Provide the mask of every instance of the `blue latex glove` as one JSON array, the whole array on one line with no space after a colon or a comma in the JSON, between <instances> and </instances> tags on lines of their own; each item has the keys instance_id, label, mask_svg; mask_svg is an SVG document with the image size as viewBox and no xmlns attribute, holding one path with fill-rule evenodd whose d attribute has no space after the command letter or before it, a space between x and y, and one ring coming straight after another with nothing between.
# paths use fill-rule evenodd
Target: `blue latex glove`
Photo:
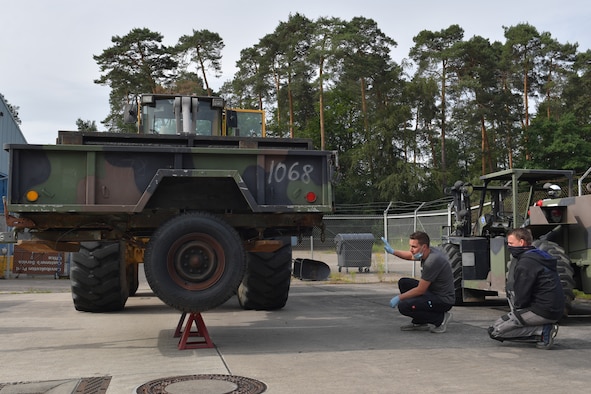
<instances>
[{"instance_id":1,"label":"blue latex glove","mask_svg":"<svg viewBox=\"0 0 591 394\"><path fill-rule=\"evenodd\" d=\"M382 240L384 244L384 248L387 253L394 254L394 250L388 242L384 237L381 237L381 241Z\"/></svg>"},{"instance_id":2,"label":"blue latex glove","mask_svg":"<svg viewBox=\"0 0 591 394\"><path fill-rule=\"evenodd\" d=\"M400 296L396 295L398 296L393 297L390 302L390 306L393 308L395 308L398 304L400 301Z\"/></svg>"}]
</instances>

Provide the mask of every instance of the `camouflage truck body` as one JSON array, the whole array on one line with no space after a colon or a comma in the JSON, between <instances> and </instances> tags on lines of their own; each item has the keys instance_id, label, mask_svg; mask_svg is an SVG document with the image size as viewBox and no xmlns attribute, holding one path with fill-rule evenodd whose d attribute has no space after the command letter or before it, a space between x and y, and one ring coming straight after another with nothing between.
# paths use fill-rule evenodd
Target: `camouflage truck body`
<instances>
[{"instance_id":1,"label":"camouflage truck body","mask_svg":"<svg viewBox=\"0 0 591 394\"><path fill-rule=\"evenodd\" d=\"M190 148L69 145L36 146L24 145L11 145L10 152L12 165L7 206L9 212L18 214L17 224L27 219L27 226L36 239L62 243L70 241L112 239L143 234L157 228L170 216L181 212L199 210L215 213L248 236L250 230L259 229L279 233L282 228L291 235L321 225L322 214L332 210L330 174L331 158L327 152L277 149ZM29 193L37 193L33 201L26 199ZM72 228L85 229L74 234L70 233ZM314 201L308 200L313 195Z\"/></svg>"},{"instance_id":2,"label":"camouflage truck body","mask_svg":"<svg viewBox=\"0 0 591 394\"><path fill-rule=\"evenodd\" d=\"M335 157L331 152L313 150L309 140L217 135L205 136L186 134L172 135L60 132L57 145L9 145L10 170L5 209L7 224L15 230L2 235L4 242L19 242L33 250L49 249L74 252L71 274L74 303L78 310L99 312L122 309L129 295L137 290L137 264L143 262L149 284L156 295L169 305L185 312L199 312L217 307L236 293L244 309L276 309L285 306L291 273L291 240L311 233L315 227L323 228L322 216L334 210L332 185Z\"/></svg>"}]
</instances>

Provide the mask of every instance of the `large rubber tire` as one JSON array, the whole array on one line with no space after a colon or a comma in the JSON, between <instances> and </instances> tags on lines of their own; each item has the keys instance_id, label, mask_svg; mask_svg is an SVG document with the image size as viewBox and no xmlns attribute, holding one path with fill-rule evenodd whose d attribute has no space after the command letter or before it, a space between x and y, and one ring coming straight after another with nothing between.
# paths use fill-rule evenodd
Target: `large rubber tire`
<instances>
[{"instance_id":1,"label":"large rubber tire","mask_svg":"<svg viewBox=\"0 0 591 394\"><path fill-rule=\"evenodd\" d=\"M109 312L122 310L128 298L128 290L125 267L120 250L120 244L116 242L86 242L81 244L80 251L73 254L70 272L72 295L75 308L80 311L91 312Z\"/></svg>"},{"instance_id":2,"label":"large rubber tire","mask_svg":"<svg viewBox=\"0 0 591 394\"><path fill-rule=\"evenodd\" d=\"M574 277L574 271L570 259L563 248L554 242L545 240L534 240L533 245L538 248L545 251L557 259L557 269L563 290L564 291L565 305L564 317L567 317L572 309L572 303L575 297L573 291L576 285Z\"/></svg>"},{"instance_id":3,"label":"large rubber tire","mask_svg":"<svg viewBox=\"0 0 591 394\"><path fill-rule=\"evenodd\" d=\"M229 225L219 218L207 213L191 213L178 216L164 223L153 235L146 249L144 264L146 278L152 290L164 303L182 312L197 313L212 309L222 304L235 294L244 275L246 267L246 257L242 242L237 232Z\"/></svg>"},{"instance_id":4,"label":"large rubber tire","mask_svg":"<svg viewBox=\"0 0 591 394\"><path fill-rule=\"evenodd\" d=\"M136 294L139 287L139 264L128 264L126 268L126 276L128 285L129 297L133 296Z\"/></svg>"},{"instance_id":5,"label":"large rubber tire","mask_svg":"<svg viewBox=\"0 0 591 394\"><path fill-rule=\"evenodd\" d=\"M455 305L463 305L464 303L463 299L462 282L462 259L459 247L459 245L451 244L452 243L447 243L442 245L442 250L447 256L451 266L453 274L454 281L455 299Z\"/></svg>"},{"instance_id":6,"label":"large rubber tire","mask_svg":"<svg viewBox=\"0 0 591 394\"><path fill-rule=\"evenodd\" d=\"M286 304L289 292L291 280L292 250L291 244L289 239L285 239L284 244L280 249L273 253L248 253L248 261L246 274L238 290L238 299L242 308L248 310L275 310L283 308Z\"/></svg>"}]
</instances>

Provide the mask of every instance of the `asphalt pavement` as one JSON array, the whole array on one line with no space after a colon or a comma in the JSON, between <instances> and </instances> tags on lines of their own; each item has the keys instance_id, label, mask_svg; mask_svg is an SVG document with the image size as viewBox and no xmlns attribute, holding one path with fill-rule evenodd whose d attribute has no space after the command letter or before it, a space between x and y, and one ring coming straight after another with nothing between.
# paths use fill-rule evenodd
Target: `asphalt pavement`
<instances>
[{"instance_id":1,"label":"asphalt pavement","mask_svg":"<svg viewBox=\"0 0 591 394\"><path fill-rule=\"evenodd\" d=\"M385 273L375 267L367 274L353 269L341 272L330 262L332 275L326 282L293 279L288 304L280 311L243 311L234 297L217 309L203 313L202 317L214 347L179 350L175 332L181 315L155 297L143 279L137 294L129 299L124 312L97 314L77 312L72 305L68 279L24 278L0 280L0 394L12 393L91 394L167 393L174 394L197 393L475 393L587 393L591 383L591 309L587 303L577 303L577 316L570 317L561 325L553 350L539 350L533 344L501 343L489 339L485 329L508 309L502 299L483 305L455 307L446 333L403 332L398 328L409 320L390 307L389 300L396 292L395 282L400 275L411 272L408 266L393 266L394 272Z\"/></svg>"}]
</instances>

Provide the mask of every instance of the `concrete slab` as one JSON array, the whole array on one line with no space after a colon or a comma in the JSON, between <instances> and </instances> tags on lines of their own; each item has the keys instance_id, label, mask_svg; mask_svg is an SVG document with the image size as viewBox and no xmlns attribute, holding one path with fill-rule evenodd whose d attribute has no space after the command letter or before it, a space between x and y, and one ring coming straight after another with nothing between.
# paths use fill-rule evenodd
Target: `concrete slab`
<instances>
[{"instance_id":1,"label":"concrete slab","mask_svg":"<svg viewBox=\"0 0 591 394\"><path fill-rule=\"evenodd\" d=\"M453 318L445 334L425 332L400 332L399 326L409 321L387 304L395 292L395 276L384 278L374 274L358 274L354 279L367 278L364 282L328 280L324 282L293 280L289 301L284 309L271 312L241 310L235 297L215 310L202 313L215 349L177 350L178 338L172 337L181 314L159 302L142 280L137 296L129 299L125 310L119 313L93 314L74 311L67 281L48 279L21 279L0 281L0 349L2 355L0 369L0 394L6 392L19 393L11 383L77 380L82 377L111 377L107 394L134 393L139 386L155 379L187 375L216 374L247 377L267 384L267 393L440 393L477 392L481 393L514 392L530 393L587 392L591 381L589 366L591 355L591 309L585 303L578 308L583 315L571 317L561 326L554 349L548 351L540 350L529 344L500 343L489 339L485 331L489 324L506 310L504 303L453 308ZM219 384L191 386L185 383L175 385L175 393L218 392ZM20 290L12 284L18 280ZM43 291L30 290L41 286Z\"/></svg>"}]
</instances>

